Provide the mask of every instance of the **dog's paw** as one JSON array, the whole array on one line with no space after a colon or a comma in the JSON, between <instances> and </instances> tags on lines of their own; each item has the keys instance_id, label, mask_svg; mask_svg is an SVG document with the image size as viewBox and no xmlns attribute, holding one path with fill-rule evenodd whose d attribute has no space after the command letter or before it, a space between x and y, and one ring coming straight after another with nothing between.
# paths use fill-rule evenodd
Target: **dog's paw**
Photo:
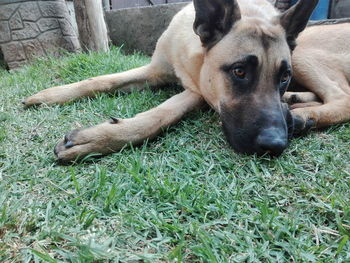
<instances>
[{"instance_id":1,"label":"dog's paw","mask_svg":"<svg viewBox=\"0 0 350 263\"><path fill-rule=\"evenodd\" d=\"M23 100L22 99L22 104L24 108L28 108L33 106L37 106L45 103L45 98L39 93L34 95L33 95Z\"/></svg>"},{"instance_id":2,"label":"dog's paw","mask_svg":"<svg viewBox=\"0 0 350 263\"><path fill-rule=\"evenodd\" d=\"M98 125L83 129L76 129L67 134L62 141L61 141L55 146L54 151L58 162L64 164L76 161L88 156L100 156L120 150L127 144L132 141L133 136L129 136L131 132L127 123L127 121L120 119L112 118L112 120Z\"/></svg>"},{"instance_id":3,"label":"dog's paw","mask_svg":"<svg viewBox=\"0 0 350 263\"><path fill-rule=\"evenodd\" d=\"M27 98L22 101L23 106L26 108L34 106L38 106L43 104L47 104L62 103L66 101L65 97L62 96L62 94L58 93L56 89L52 88L50 88L41 91Z\"/></svg>"},{"instance_id":4,"label":"dog's paw","mask_svg":"<svg viewBox=\"0 0 350 263\"><path fill-rule=\"evenodd\" d=\"M97 156L101 156L108 153L112 152L114 148L113 145L109 145L107 137L103 134L103 130L98 134L94 131L94 127L90 128L82 129L77 129L72 131L66 135L62 141L58 142L54 148L54 153L56 156L58 163L62 164L66 164L74 162L80 160L89 155L96 157Z\"/></svg>"},{"instance_id":5,"label":"dog's paw","mask_svg":"<svg viewBox=\"0 0 350 263\"><path fill-rule=\"evenodd\" d=\"M33 106L36 106L44 104L50 105L51 104L62 104L66 102L68 102L72 100L76 97L78 93L74 93L74 92L73 88L72 90L69 85L64 85L66 86L59 86L51 88L45 89L27 98L22 101L23 106L26 108Z\"/></svg>"},{"instance_id":6,"label":"dog's paw","mask_svg":"<svg viewBox=\"0 0 350 263\"><path fill-rule=\"evenodd\" d=\"M293 125L294 127L293 132L293 136L303 136L307 134L311 129L315 128L316 124L316 121L307 118L305 119L302 117L298 115L293 113L293 111L292 110L293 121Z\"/></svg>"},{"instance_id":7,"label":"dog's paw","mask_svg":"<svg viewBox=\"0 0 350 263\"><path fill-rule=\"evenodd\" d=\"M86 151L89 147L92 151L91 146L91 141L88 141L86 137L85 136L81 136L81 129L76 129L65 135L64 139L57 143L54 149L54 153L57 157L57 161L62 164L66 164L71 162L76 161L86 156Z\"/></svg>"},{"instance_id":8,"label":"dog's paw","mask_svg":"<svg viewBox=\"0 0 350 263\"><path fill-rule=\"evenodd\" d=\"M321 102L320 100L314 93L310 92L287 92L283 95L282 100L282 101L288 103L289 105L305 103L316 102L320 103Z\"/></svg>"},{"instance_id":9,"label":"dog's paw","mask_svg":"<svg viewBox=\"0 0 350 263\"><path fill-rule=\"evenodd\" d=\"M289 94L285 94L282 99L283 101L284 102L290 105L297 103L300 103L301 102L301 98L296 94L294 94L290 92L287 93Z\"/></svg>"}]
</instances>

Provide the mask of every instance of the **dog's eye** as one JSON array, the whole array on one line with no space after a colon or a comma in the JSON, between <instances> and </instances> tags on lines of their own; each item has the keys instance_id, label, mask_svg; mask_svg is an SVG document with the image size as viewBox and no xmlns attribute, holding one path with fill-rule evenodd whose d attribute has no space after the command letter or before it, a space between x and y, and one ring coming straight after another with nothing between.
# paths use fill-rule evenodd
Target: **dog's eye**
<instances>
[{"instance_id":1,"label":"dog's eye","mask_svg":"<svg viewBox=\"0 0 350 263\"><path fill-rule=\"evenodd\" d=\"M246 73L245 69L242 67L237 67L233 69L233 72L236 77L240 79L245 79Z\"/></svg>"},{"instance_id":2,"label":"dog's eye","mask_svg":"<svg viewBox=\"0 0 350 263\"><path fill-rule=\"evenodd\" d=\"M280 80L281 84L285 84L288 83L291 77L291 72L292 71L289 70L285 71L282 75Z\"/></svg>"}]
</instances>

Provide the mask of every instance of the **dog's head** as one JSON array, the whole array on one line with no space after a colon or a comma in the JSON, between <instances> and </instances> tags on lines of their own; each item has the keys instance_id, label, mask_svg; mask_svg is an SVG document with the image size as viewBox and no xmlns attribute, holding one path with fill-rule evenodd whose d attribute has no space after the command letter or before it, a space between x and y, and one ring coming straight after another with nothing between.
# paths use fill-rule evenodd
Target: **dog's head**
<instances>
[{"instance_id":1,"label":"dog's head","mask_svg":"<svg viewBox=\"0 0 350 263\"><path fill-rule=\"evenodd\" d=\"M313 10L317 4L318 0L301 0L294 6L282 14L270 19L246 16L241 15L241 10L236 0L194 0L196 15L193 29L200 38L203 45L206 50L200 78L200 84L201 92L209 104L219 112L222 121L225 134L232 147L239 152L251 154L255 153L260 154L269 153L273 155L280 155L287 146L288 136L291 132L292 118L288 109L281 102L281 97L288 87L292 75L291 60L291 51L295 46L295 40L299 33L304 29Z\"/></svg>"}]
</instances>

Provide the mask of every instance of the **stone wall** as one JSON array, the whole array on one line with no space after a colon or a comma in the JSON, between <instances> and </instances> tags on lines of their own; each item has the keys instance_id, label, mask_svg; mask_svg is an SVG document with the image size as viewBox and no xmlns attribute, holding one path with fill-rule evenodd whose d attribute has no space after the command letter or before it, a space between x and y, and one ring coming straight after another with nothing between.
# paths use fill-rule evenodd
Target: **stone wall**
<instances>
[{"instance_id":1,"label":"stone wall","mask_svg":"<svg viewBox=\"0 0 350 263\"><path fill-rule=\"evenodd\" d=\"M10 69L16 68L28 62L34 57L46 55L50 53L57 54L63 49L74 52L80 48L79 40L73 26L73 22L69 14L68 9L64 0L53 0L49 1L45 0L38 1L30 0L0 0L0 48L3 54L6 63Z\"/></svg>"}]
</instances>

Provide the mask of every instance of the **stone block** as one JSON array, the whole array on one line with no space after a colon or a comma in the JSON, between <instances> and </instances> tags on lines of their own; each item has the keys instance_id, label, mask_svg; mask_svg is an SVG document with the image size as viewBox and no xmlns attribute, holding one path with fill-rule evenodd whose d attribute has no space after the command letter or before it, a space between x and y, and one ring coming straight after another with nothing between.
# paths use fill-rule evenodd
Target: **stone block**
<instances>
[{"instance_id":1,"label":"stone block","mask_svg":"<svg viewBox=\"0 0 350 263\"><path fill-rule=\"evenodd\" d=\"M9 4L5 5L0 5L0 20L8 20L12 15L14 13L18 6L18 4Z\"/></svg>"},{"instance_id":2,"label":"stone block","mask_svg":"<svg viewBox=\"0 0 350 263\"><path fill-rule=\"evenodd\" d=\"M40 30L43 32L48 30L55 29L59 28L59 24L57 18L42 18L37 22L37 26L38 24Z\"/></svg>"},{"instance_id":3,"label":"stone block","mask_svg":"<svg viewBox=\"0 0 350 263\"><path fill-rule=\"evenodd\" d=\"M56 55L60 54L62 49L66 49L73 52L79 50L80 46L76 32L73 28L71 18L65 0L0 0L0 48L3 55L3 59L11 70L28 62L34 57L42 56L48 53L52 53Z\"/></svg>"},{"instance_id":4,"label":"stone block","mask_svg":"<svg viewBox=\"0 0 350 263\"><path fill-rule=\"evenodd\" d=\"M20 61L9 62L8 61L7 66L10 68L8 69L15 70L23 66L29 62L25 60Z\"/></svg>"},{"instance_id":5,"label":"stone block","mask_svg":"<svg viewBox=\"0 0 350 263\"><path fill-rule=\"evenodd\" d=\"M13 40L22 40L29 39L37 37L40 33L40 31L36 23L32 22L24 22L24 29L20 30L17 30L12 32L12 36Z\"/></svg>"},{"instance_id":6,"label":"stone block","mask_svg":"<svg viewBox=\"0 0 350 263\"><path fill-rule=\"evenodd\" d=\"M11 34L9 26L7 21L0 21L0 43L2 43L7 42L11 40Z\"/></svg>"},{"instance_id":7,"label":"stone block","mask_svg":"<svg viewBox=\"0 0 350 263\"><path fill-rule=\"evenodd\" d=\"M60 27L64 36L75 36L75 31L72 25L69 20L65 19L59 19L59 21Z\"/></svg>"},{"instance_id":8,"label":"stone block","mask_svg":"<svg viewBox=\"0 0 350 263\"><path fill-rule=\"evenodd\" d=\"M64 18L68 16L68 11L67 6L66 6L64 1L44 1L40 3L40 7L42 15L42 16L47 17L60 17Z\"/></svg>"},{"instance_id":9,"label":"stone block","mask_svg":"<svg viewBox=\"0 0 350 263\"><path fill-rule=\"evenodd\" d=\"M46 55L46 54L41 45L39 41L35 39L31 40L21 41L24 48L25 53L27 58L30 59L34 57L38 57L41 56Z\"/></svg>"},{"instance_id":10,"label":"stone block","mask_svg":"<svg viewBox=\"0 0 350 263\"><path fill-rule=\"evenodd\" d=\"M25 2L20 4L19 9L19 13L20 13L23 20L26 21L32 21L34 22L38 20L41 16L41 14L38 5L38 1L32 1L30 2Z\"/></svg>"},{"instance_id":11,"label":"stone block","mask_svg":"<svg viewBox=\"0 0 350 263\"><path fill-rule=\"evenodd\" d=\"M59 51L63 48L62 46L63 38L60 29L58 29L49 31L43 33L37 38L48 53L51 53L55 55L59 55Z\"/></svg>"},{"instance_id":12,"label":"stone block","mask_svg":"<svg viewBox=\"0 0 350 263\"><path fill-rule=\"evenodd\" d=\"M73 2L67 1L69 2L66 2L67 7L70 18L71 18L70 21L71 22L75 32L75 35L78 36L78 28L77 23L75 17L75 11Z\"/></svg>"},{"instance_id":13,"label":"stone block","mask_svg":"<svg viewBox=\"0 0 350 263\"><path fill-rule=\"evenodd\" d=\"M38 1L36 0L0 0L0 5L4 4L19 3L31 1Z\"/></svg>"},{"instance_id":14,"label":"stone block","mask_svg":"<svg viewBox=\"0 0 350 263\"><path fill-rule=\"evenodd\" d=\"M62 48L63 48L71 52L75 52L79 50L80 44L79 39L76 37L66 36L64 37L63 38L61 44Z\"/></svg>"},{"instance_id":15,"label":"stone block","mask_svg":"<svg viewBox=\"0 0 350 263\"><path fill-rule=\"evenodd\" d=\"M11 62L19 61L27 59L26 58L25 53L22 44L19 42L9 42L11 43L3 44L2 43L1 48L4 55L5 60L8 64Z\"/></svg>"},{"instance_id":16,"label":"stone block","mask_svg":"<svg viewBox=\"0 0 350 263\"><path fill-rule=\"evenodd\" d=\"M19 13L20 12L17 12L10 18L9 23L11 30L14 30L23 29L24 27L21 17Z\"/></svg>"}]
</instances>

